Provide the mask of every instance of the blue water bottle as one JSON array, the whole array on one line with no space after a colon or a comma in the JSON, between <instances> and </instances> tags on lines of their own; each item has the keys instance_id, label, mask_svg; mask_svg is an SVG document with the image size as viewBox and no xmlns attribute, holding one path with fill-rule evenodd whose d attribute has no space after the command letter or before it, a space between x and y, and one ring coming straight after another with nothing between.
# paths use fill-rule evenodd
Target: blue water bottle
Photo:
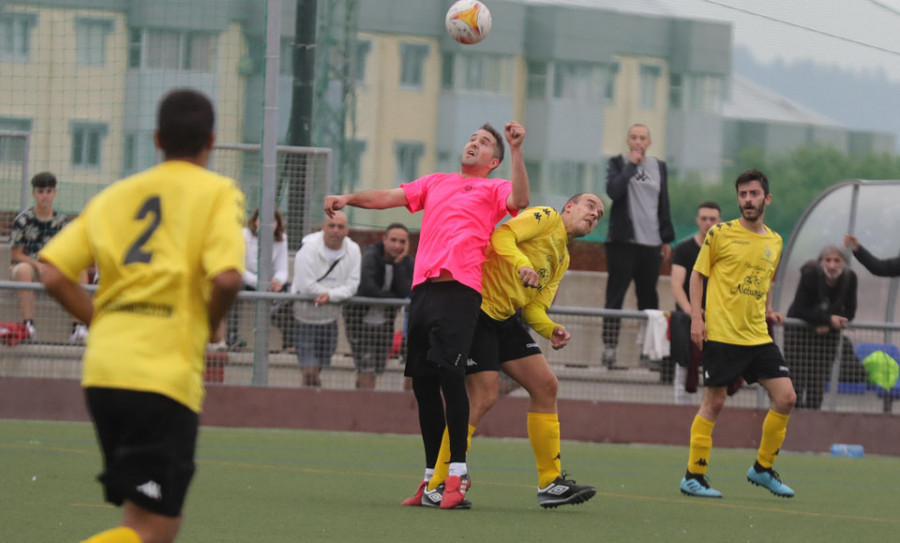
<instances>
[{"instance_id":1,"label":"blue water bottle","mask_svg":"<svg viewBox=\"0 0 900 543\"><path fill-rule=\"evenodd\" d=\"M862 445L858 444L847 444L837 443L832 445L831 450L832 456L852 458L859 458L864 456L864 449Z\"/></svg>"}]
</instances>

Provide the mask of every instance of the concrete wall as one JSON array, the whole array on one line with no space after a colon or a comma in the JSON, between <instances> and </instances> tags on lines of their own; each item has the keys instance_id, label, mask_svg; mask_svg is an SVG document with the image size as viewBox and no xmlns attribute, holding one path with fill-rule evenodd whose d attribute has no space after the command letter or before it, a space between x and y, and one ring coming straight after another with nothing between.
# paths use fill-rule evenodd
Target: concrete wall
<instances>
[{"instance_id":1,"label":"concrete wall","mask_svg":"<svg viewBox=\"0 0 900 543\"><path fill-rule=\"evenodd\" d=\"M209 388L200 423L210 426L287 428L386 433L418 434L415 397L410 393L392 392L342 391L229 386ZM688 447L690 423L697 409L692 406L657 405L561 400L559 404L560 419L565 421L565 439L619 443L650 443ZM816 411L798 411L792 414L791 425L782 450L824 452L835 442L861 443L869 454L900 454L900 417L887 415L832 413ZM82 391L77 380L27 379L0 377L0 417L35 420L88 421ZM757 449L760 426L767 411L751 409L725 409L716 426L716 447ZM526 437L521 415L527 410L527 399L506 397L501 399L479 424L478 435L496 437Z\"/></svg>"}]
</instances>

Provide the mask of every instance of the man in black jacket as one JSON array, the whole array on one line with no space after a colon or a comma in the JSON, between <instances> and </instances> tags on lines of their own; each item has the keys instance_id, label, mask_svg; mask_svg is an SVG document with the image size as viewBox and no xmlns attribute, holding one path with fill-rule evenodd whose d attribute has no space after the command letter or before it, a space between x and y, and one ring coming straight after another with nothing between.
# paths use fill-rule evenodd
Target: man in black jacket
<instances>
[{"instance_id":1,"label":"man in black jacket","mask_svg":"<svg viewBox=\"0 0 900 543\"><path fill-rule=\"evenodd\" d=\"M656 288L661 264L669 258L671 251L670 242L674 241L674 229L671 221L667 181L667 169L664 161L645 155L651 143L650 132L646 125L636 124L630 127L627 138L628 153L610 158L607 169L607 193L613 201L610 214L609 229L605 247L608 273L605 308L610 309L621 309L628 286L634 279L639 310L658 309L659 303ZM603 362L609 368L615 367L619 332L619 318L605 318L603 329L604 347Z\"/></svg>"},{"instance_id":2,"label":"man in black jacket","mask_svg":"<svg viewBox=\"0 0 900 543\"><path fill-rule=\"evenodd\" d=\"M383 373L394 336L394 323L398 307L378 305L347 305L344 310L345 324L357 371L356 389L374 389L377 375ZM409 244L409 233L407 228L399 223L392 223L386 228L382 240L367 248L362 259L360 283L356 296L378 298L407 298L410 293L413 275L413 260L408 256Z\"/></svg>"},{"instance_id":3,"label":"man in black jacket","mask_svg":"<svg viewBox=\"0 0 900 543\"><path fill-rule=\"evenodd\" d=\"M844 236L844 245L850 249L854 255L867 270L875 276L888 277L900 276L900 256L887 259L880 259L874 256L864 247L860 243L857 237L853 235L848 234Z\"/></svg>"},{"instance_id":4,"label":"man in black jacket","mask_svg":"<svg viewBox=\"0 0 900 543\"><path fill-rule=\"evenodd\" d=\"M805 320L809 327L786 327L784 331L785 357L791 367L792 379L797 397L796 408L821 409L825 389L841 336L841 332L855 316L857 305L857 276L849 267L850 255L844 248L829 244L822 249L817 260L808 262L802 266L800 279L794 299L786 316Z\"/></svg>"}]
</instances>

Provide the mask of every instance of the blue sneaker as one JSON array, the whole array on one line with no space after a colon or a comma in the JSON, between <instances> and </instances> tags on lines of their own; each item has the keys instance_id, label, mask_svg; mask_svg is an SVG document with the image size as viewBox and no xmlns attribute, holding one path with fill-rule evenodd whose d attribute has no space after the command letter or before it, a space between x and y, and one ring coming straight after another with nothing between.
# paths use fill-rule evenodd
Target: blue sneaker
<instances>
[{"instance_id":1,"label":"blue sneaker","mask_svg":"<svg viewBox=\"0 0 900 543\"><path fill-rule=\"evenodd\" d=\"M780 478L777 472L771 468L766 469L759 473L752 465L748 470L747 477L748 481L755 485L766 488L777 496L788 498L792 497L796 494L791 488L781 482Z\"/></svg>"},{"instance_id":2,"label":"blue sneaker","mask_svg":"<svg viewBox=\"0 0 900 543\"><path fill-rule=\"evenodd\" d=\"M690 496L710 498L722 498L722 493L710 487L705 475L694 475L691 477L683 477L680 484L680 489L683 494Z\"/></svg>"}]
</instances>

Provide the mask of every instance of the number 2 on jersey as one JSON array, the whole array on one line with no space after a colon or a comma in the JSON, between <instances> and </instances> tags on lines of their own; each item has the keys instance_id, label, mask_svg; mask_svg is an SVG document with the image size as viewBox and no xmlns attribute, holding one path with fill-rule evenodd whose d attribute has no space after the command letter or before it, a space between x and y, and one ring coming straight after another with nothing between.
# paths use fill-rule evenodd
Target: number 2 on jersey
<instances>
[{"instance_id":1,"label":"number 2 on jersey","mask_svg":"<svg viewBox=\"0 0 900 543\"><path fill-rule=\"evenodd\" d=\"M146 218L148 214L153 214L153 220L130 247L125 256L123 264L126 265L133 263L149 263L153 255L153 251L146 251L142 248L149 240L161 222L161 204L159 195L155 195L147 198L143 203L135 216L135 220L142 220Z\"/></svg>"}]
</instances>

